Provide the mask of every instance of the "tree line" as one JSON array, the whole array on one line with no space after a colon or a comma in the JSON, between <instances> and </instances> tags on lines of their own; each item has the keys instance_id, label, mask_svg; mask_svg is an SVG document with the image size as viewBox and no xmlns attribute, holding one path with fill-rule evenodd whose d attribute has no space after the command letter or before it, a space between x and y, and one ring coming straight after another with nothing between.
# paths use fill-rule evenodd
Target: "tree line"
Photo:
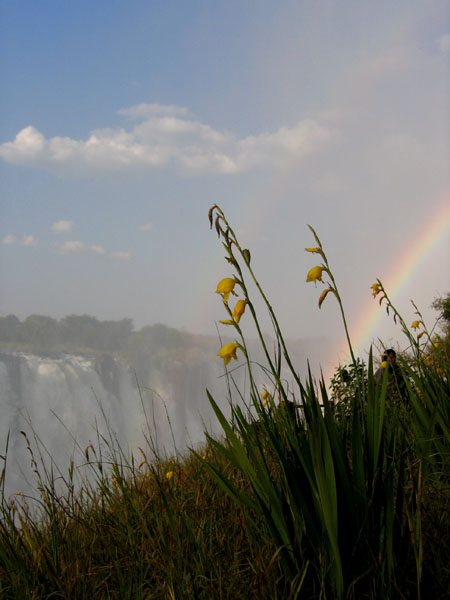
<instances>
[{"instance_id":1,"label":"tree line","mask_svg":"<svg viewBox=\"0 0 450 600\"><path fill-rule=\"evenodd\" d=\"M15 315L11 314L0 318L0 344L13 348L30 350L36 352L73 351L96 351L127 355L131 346L162 347L173 347L182 343L182 332L160 324L145 327L140 330L135 331L132 319L126 318L117 321L109 320L100 320L95 317L85 314L81 315L69 315L59 320L51 317L37 314L30 315L22 321Z\"/></svg>"}]
</instances>

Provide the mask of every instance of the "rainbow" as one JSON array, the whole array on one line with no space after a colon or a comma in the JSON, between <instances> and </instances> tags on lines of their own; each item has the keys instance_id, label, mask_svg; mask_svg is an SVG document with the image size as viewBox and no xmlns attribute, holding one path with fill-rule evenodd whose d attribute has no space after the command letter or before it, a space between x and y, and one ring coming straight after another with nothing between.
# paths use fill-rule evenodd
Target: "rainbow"
<instances>
[{"instance_id":1,"label":"rainbow","mask_svg":"<svg viewBox=\"0 0 450 600\"><path fill-rule=\"evenodd\" d=\"M404 253L395 264L393 269L383 284L393 303L410 281L415 273L432 253L450 231L450 197L446 195L434 213L426 226L419 234L414 237L414 243ZM381 319L385 315L385 311L380 309L379 302L370 297L370 299L357 319L355 325L351 327L350 333L354 351L358 353L362 349L367 348L372 341L375 332ZM346 339L340 343L336 356L340 357L344 354L349 355Z\"/></svg>"}]
</instances>

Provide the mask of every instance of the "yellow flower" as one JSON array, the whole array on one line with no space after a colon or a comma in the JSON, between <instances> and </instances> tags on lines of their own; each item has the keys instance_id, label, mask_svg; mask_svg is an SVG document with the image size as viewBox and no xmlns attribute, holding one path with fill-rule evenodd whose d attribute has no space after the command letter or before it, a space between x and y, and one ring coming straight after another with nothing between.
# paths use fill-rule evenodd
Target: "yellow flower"
<instances>
[{"instance_id":1,"label":"yellow flower","mask_svg":"<svg viewBox=\"0 0 450 600\"><path fill-rule=\"evenodd\" d=\"M17 495L20 495L18 496L22 495L22 491L20 490L18 490L17 493Z\"/></svg>"},{"instance_id":2,"label":"yellow flower","mask_svg":"<svg viewBox=\"0 0 450 600\"><path fill-rule=\"evenodd\" d=\"M218 356L224 359L224 366L225 366L230 362L231 358L237 359L236 351L239 345L236 343L228 343L222 347L217 355Z\"/></svg>"},{"instance_id":3,"label":"yellow flower","mask_svg":"<svg viewBox=\"0 0 450 600\"><path fill-rule=\"evenodd\" d=\"M380 368L384 369L384 367L385 369L387 365L387 361L382 361L380 364Z\"/></svg>"},{"instance_id":4,"label":"yellow flower","mask_svg":"<svg viewBox=\"0 0 450 600\"><path fill-rule=\"evenodd\" d=\"M313 253L321 253L321 252L320 248L316 247L312 248L305 248L305 251Z\"/></svg>"},{"instance_id":5,"label":"yellow flower","mask_svg":"<svg viewBox=\"0 0 450 600\"><path fill-rule=\"evenodd\" d=\"M267 390L265 389L264 389L261 395L262 399L265 400L268 398L269 394Z\"/></svg>"},{"instance_id":6,"label":"yellow flower","mask_svg":"<svg viewBox=\"0 0 450 600\"><path fill-rule=\"evenodd\" d=\"M331 287L324 290L323 291L319 298L318 305L320 310L322 304L326 297L329 292L334 292L333 287L332 289Z\"/></svg>"},{"instance_id":7,"label":"yellow flower","mask_svg":"<svg viewBox=\"0 0 450 600\"><path fill-rule=\"evenodd\" d=\"M237 295L234 291L234 287L237 281L233 278L224 278L219 282L217 286L216 293L223 295L223 300L227 303L230 293Z\"/></svg>"},{"instance_id":8,"label":"yellow flower","mask_svg":"<svg viewBox=\"0 0 450 600\"><path fill-rule=\"evenodd\" d=\"M318 280L322 282L322 273L324 269L324 267L320 266L315 266L309 270L306 281L309 282L313 281L316 285L317 280Z\"/></svg>"},{"instance_id":9,"label":"yellow flower","mask_svg":"<svg viewBox=\"0 0 450 600\"><path fill-rule=\"evenodd\" d=\"M372 293L374 298L380 293L381 289L380 284L376 282L377 283L375 283L371 285Z\"/></svg>"},{"instance_id":10,"label":"yellow flower","mask_svg":"<svg viewBox=\"0 0 450 600\"><path fill-rule=\"evenodd\" d=\"M239 323L240 319L244 312L247 301L248 300L238 300L234 308L232 315L233 319L238 323Z\"/></svg>"},{"instance_id":11,"label":"yellow flower","mask_svg":"<svg viewBox=\"0 0 450 600\"><path fill-rule=\"evenodd\" d=\"M174 474L173 471L168 471L166 474L166 479L170 481L173 477Z\"/></svg>"},{"instance_id":12,"label":"yellow flower","mask_svg":"<svg viewBox=\"0 0 450 600\"><path fill-rule=\"evenodd\" d=\"M242 315L244 313L247 300L238 300L235 306L232 314L233 320L224 320L218 321L221 323L227 325L232 325L239 322Z\"/></svg>"},{"instance_id":13,"label":"yellow flower","mask_svg":"<svg viewBox=\"0 0 450 600\"><path fill-rule=\"evenodd\" d=\"M420 321L418 320L416 320L412 322L411 327L411 328L416 329L420 326Z\"/></svg>"}]
</instances>

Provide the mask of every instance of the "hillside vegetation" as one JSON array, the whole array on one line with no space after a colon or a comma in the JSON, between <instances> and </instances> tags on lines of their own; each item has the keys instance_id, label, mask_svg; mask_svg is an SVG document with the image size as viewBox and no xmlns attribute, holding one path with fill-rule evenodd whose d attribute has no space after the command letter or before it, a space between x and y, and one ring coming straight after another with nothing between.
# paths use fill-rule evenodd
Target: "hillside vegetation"
<instances>
[{"instance_id":1,"label":"hillside vegetation","mask_svg":"<svg viewBox=\"0 0 450 600\"><path fill-rule=\"evenodd\" d=\"M110 437L81 450L86 461L65 474L51 472L40 459L43 447L24 432L37 477L36 498L26 497L18 490L14 497L2 498L0 529L0 594L1 598L234 599L316 599L446 598L450 587L449 551L450 547L450 453L450 297L438 300L440 335L430 332L417 308L417 320L406 325L379 279L372 285L373 296L386 308L409 343L409 350L393 364L387 354L378 369L371 352L366 365L354 356L338 288L319 237L311 227L316 246L305 249L319 261L308 273L307 281L323 284L318 303L335 300L347 333L351 362L337 373L331 390L311 376L302 381L295 370L274 312L251 268L250 252L240 244L221 209L213 205L209 216L224 246L234 275L220 280L217 289L231 341L224 344L217 359L224 359L229 389L233 389L233 360L245 365L248 375L248 391L236 390L243 403L230 406L230 414L223 414L210 394L208 398L224 431L220 440L206 436L204 446L183 456L157 457L150 438L139 463L128 459ZM246 283L252 280L266 305L274 327L275 349L266 346ZM245 317L254 319L265 361L263 366L254 363L239 324ZM263 368L268 381L263 389L256 387L254 371ZM75 487L76 470L90 470L81 487ZM292 382L281 377L281 368L290 370Z\"/></svg>"}]
</instances>

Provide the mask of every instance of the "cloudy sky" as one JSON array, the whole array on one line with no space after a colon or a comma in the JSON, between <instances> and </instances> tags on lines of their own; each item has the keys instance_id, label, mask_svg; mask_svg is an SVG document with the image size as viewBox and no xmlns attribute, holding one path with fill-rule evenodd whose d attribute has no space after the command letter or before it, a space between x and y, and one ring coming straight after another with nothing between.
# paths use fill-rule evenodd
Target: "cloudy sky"
<instances>
[{"instance_id":1,"label":"cloudy sky","mask_svg":"<svg viewBox=\"0 0 450 600\"><path fill-rule=\"evenodd\" d=\"M251 249L253 266L289 336L326 338L328 351L343 337L337 305L328 297L320 312L316 304L320 289L304 279L316 259L303 251L313 243L307 223L318 231L340 287L354 336L374 304L369 290L376 277L391 283L394 299L408 321L413 319L412 297L430 320L434 313L428 309L433 298L450 290L449 181L449 111L450 21L447 1L264 1L168 2L137 0L3 1L0 8L0 81L0 187L0 313L25 317L33 312L54 316L88 313L102 319L134 318L136 327L159 322L198 333L215 333L215 322L225 317L219 298L214 293L218 279L231 274L215 234L208 229L207 212L212 203L220 204L244 245ZM413 265L407 263L421 237L436 219L447 219L447 227L426 244ZM378 319L370 335L403 342L387 317ZM394 272L401 278L401 264L409 271L401 286L391 279Z\"/></svg>"}]
</instances>

